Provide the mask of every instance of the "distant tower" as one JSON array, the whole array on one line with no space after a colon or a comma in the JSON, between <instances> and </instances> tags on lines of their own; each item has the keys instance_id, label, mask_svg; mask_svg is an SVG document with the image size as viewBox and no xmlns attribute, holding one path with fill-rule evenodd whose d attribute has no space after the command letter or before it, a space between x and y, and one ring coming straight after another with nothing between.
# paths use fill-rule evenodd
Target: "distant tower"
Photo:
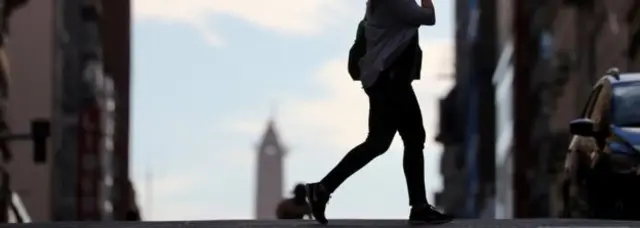
<instances>
[{"instance_id":1,"label":"distant tower","mask_svg":"<svg viewBox=\"0 0 640 228\"><path fill-rule=\"evenodd\" d=\"M275 128L275 124L273 120L270 120L261 142L258 148L257 165L257 171L256 200L255 215L256 219L276 219L275 210L278 204L283 198L283 162L285 154L285 150L283 146L280 142Z\"/></svg>"}]
</instances>

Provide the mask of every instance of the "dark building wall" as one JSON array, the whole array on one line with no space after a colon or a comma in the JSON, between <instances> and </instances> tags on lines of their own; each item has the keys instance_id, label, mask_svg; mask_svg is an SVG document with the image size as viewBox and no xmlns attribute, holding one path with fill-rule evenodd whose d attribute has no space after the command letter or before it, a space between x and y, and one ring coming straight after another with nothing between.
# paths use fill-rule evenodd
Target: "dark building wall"
<instances>
[{"instance_id":1,"label":"dark building wall","mask_svg":"<svg viewBox=\"0 0 640 228\"><path fill-rule=\"evenodd\" d=\"M53 96L53 86L55 78L54 43L55 18L54 1L42 1L32 0L13 14L10 23L10 38L7 44L7 54L10 60L10 72L12 76L10 83L9 96L6 116L9 127L13 133L25 133L29 132L30 121L34 118L52 118ZM51 185L52 181L50 176L53 163L50 159L45 164L34 164L32 154L32 144L27 141L16 141L9 145L14 156L12 161L6 164L6 168L11 176L11 185L14 191L20 195L34 222L47 221L51 219ZM53 154L51 145L48 149L47 157L51 158Z\"/></svg>"},{"instance_id":2,"label":"dark building wall","mask_svg":"<svg viewBox=\"0 0 640 228\"><path fill-rule=\"evenodd\" d=\"M497 56L495 1L491 0L473 1L466 1L458 0L455 8L456 27L456 84L450 93L441 102L441 118L440 131L437 140L444 144L444 153L441 159L441 171L444 178L444 190L436 196L438 206L460 217L477 217L487 203L487 197L491 198L493 191L494 174L495 114L492 77L496 62Z\"/></svg>"},{"instance_id":3,"label":"dark building wall","mask_svg":"<svg viewBox=\"0 0 640 228\"><path fill-rule=\"evenodd\" d=\"M479 37L473 49L473 58L475 63L473 68L478 78L478 93L479 101L477 115L479 140L477 161L479 176L478 209L479 212L484 209L486 205L493 205L488 201L491 201L494 195L495 171L495 143L496 139L495 128L495 103L494 88L492 80L496 65L498 56L497 29L497 9L495 0L482 0L478 2L481 13L479 20Z\"/></svg>"},{"instance_id":4,"label":"dark building wall","mask_svg":"<svg viewBox=\"0 0 640 228\"><path fill-rule=\"evenodd\" d=\"M108 218L110 200L105 196L111 189L104 184L110 173L109 162L113 159L103 159L108 157L112 154L106 143L109 138L104 131L104 127L107 109L103 102L106 97L104 91L108 84L108 80L104 78L102 63L101 41L99 35L99 25L95 19L99 18L100 2L87 0L58 0L56 9L57 27L55 43L57 48L56 55L56 60L58 64L56 87L60 99L56 99L55 109L60 118L55 121L59 129L54 135L58 146L54 158L54 167L52 175L54 179L52 195L54 206L51 211L53 221L87 220L100 220Z\"/></svg>"},{"instance_id":5,"label":"dark building wall","mask_svg":"<svg viewBox=\"0 0 640 228\"><path fill-rule=\"evenodd\" d=\"M129 151L130 101L130 84L131 80L130 69L130 44L131 2L128 0L102 0L103 11L102 26L103 51L105 68L106 73L114 79L117 99L116 114L115 164L114 193L114 219L119 220L125 220L127 212L133 199L129 187L129 161L130 155Z\"/></svg>"},{"instance_id":6,"label":"dark building wall","mask_svg":"<svg viewBox=\"0 0 640 228\"><path fill-rule=\"evenodd\" d=\"M89 4L100 7L100 0L53 0L49 1L29 1L25 7L14 14L11 23L13 39L8 43L8 50L15 79L12 86L8 108L9 122L15 132L27 133L30 118L42 117L52 120L52 132L50 154L45 164L33 164L31 147L30 143L18 143L12 146L16 159L8 166L16 192L21 195L34 221L50 221L87 219L80 218L78 205L80 197L79 193L78 150L78 140L83 133L78 125L80 114L96 104L95 97L83 76L88 49L92 50L92 58L99 58L100 54L99 40L94 37L96 33L82 21L83 5ZM108 18L105 24L112 26L103 40L106 44L104 54L109 73L118 78L119 104L119 140L116 145L119 155L115 160L120 164L118 172L120 178L115 180L118 190L119 202L115 206L114 211L119 213L117 219L125 219L130 203L130 186L128 182L128 161L129 63L129 1L103 1ZM88 204L97 210L103 212L102 196L97 192L93 196L93 202ZM105 183L101 178L94 178L94 184ZM93 214L91 219L105 219L100 215ZM101 176L100 172L96 172L96 177Z\"/></svg>"},{"instance_id":7,"label":"dark building wall","mask_svg":"<svg viewBox=\"0 0 640 228\"><path fill-rule=\"evenodd\" d=\"M82 163L79 158L86 150L77 141L84 138L80 122L81 117L87 108L83 101L83 97L89 97L88 87L85 85L82 74L83 65L81 61L81 54L83 38L83 29L80 11L81 0L59 0L57 12L62 31L59 31L56 42L59 46L61 54L58 61L62 64L59 83L62 83L61 115L72 123L62 123L61 147L56 156L55 166L56 186L54 200L64 203L60 207L52 208L53 221L67 221L82 220L81 215L82 201L88 200L83 195L80 187L82 183L83 172L80 168Z\"/></svg>"},{"instance_id":8,"label":"dark building wall","mask_svg":"<svg viewBox=\"0 0 640 228\"><path fill-rule=\"evenodd\" d=\"M463 1L457 0L455 3L455 22L456 26L455 33L455 85L445 98L440 101L440 117L439 132L436 140L443 145L443 151L440 162L440 170L443 180L443 187L442 191L438 192L435 197L437 206L449 213L454 214L460 217L464 212L466 188L466 170L464 166L464 149L463 149L465 117L466 107L467 88L468 68L470 59L468 54L470 47L467 43L469 17L468 8L468 1Z\"/></svg>"}]
</instances>

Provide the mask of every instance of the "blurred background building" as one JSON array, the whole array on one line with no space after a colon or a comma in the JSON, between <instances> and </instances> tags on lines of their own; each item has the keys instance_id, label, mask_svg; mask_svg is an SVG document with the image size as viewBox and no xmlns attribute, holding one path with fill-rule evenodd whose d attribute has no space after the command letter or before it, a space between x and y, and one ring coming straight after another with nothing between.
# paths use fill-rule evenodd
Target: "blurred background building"
<instances>
[{"instance_id":1,"label":"blurred background building","mask_svg":"<svg viewBox=\"0 0 640 228\"><path fill-rule=\"evenodd\" d=\"M445 187L435 197L437 206L462 218L560 217L568 213L580 213L578 208L564 208L560 192L564 181L563 164L569 139L568 122L578 114L592 85L610 67L617 67L622 71L640 71L640 60L637 56L640 45L640 0L526 0L526 9L532 17L520 18L515 12L515 0L457 0L455 5L456 23L456 62L455 85L440 104L440 129L436 139L445 149L440 163ZM2 168L8 173L10 188L21 200L32 221L98 220L139 220L140 216L129 174L130 1L102 0L0 0L2 11L15 2L24 2L9 18L2 18L3 34L9 34L8 42L1 42L0 61L10 60L10 68L4 66L0 80L1 123L0 133L29 133L33 119L43 118L51 122L51 136L48 141L46 156L34 156L32 143L28 141L11 141L5 150L0 142L0 149L13 155ZM275 208L282 198L284 148L279 140L274 123L270 121L258 151L256 197L256 219L275 219ZM524 87L514 84L514 59L517 54L527 57L532 69ZM531 35L525 44L514 38L515 20L529 21ZM514 160L514 142L522 137L530 146L516 152L528 155L527 164ZM523 125L515 125L514 109L526 104L529 115ZM526 186L518 184L513 177L516 171L525 175ZM527 99L522 99L515 91L525 91ZM527 205L528 210L523 212L516 205ZM529 47L526 53L518 52L522 46Z\"/></svg>"},{"instance_id":2,"label":"blurred background building","mask_svg":"<svg viewBox=\"0 0 640 228\"><path fill-rule=\"evenodd\" d=\"M11 67L12 80L9 85L9 97L7 109L7 122L12 132L29 132L30 121L35 118L43 118L51 121L51 137L48 142L46 160L34 162L31 143L19 141L11 142L10 148L15 158L6 165L11 178L11 187L22 199L28 213L33 221L94 220L114 220L139 219L139 210L135 201L135 191L129 179L129 73L130 1L74 0L52 0L48 1L29 1L12 16L10 38L7 46Z\"/></svg>"},{"instance_id":3,"label":"blurred background building","mask_svg":"<svg viewBox=\"0 0 640 228\"><path fill-rule=\"evenodd\" d=\"M564 179L562 167L569 140L568 122L578 115L593 84L611 67L617 67L622 71L640 71L640 62L637 57L640 25L640 2L632 0L607 1L603 0L569 0L559 1L547 0L527 1L527 9L532 16L526 19L531 22L531 43L527 43L532 51L525 53L534 69L528 81L529 100L516 100L513 91L520 89L513 86L514 48L514 21L521 18L514 18L514 2L506 0L457 0L456 5L456 84L451 91L441 102L440 132L436 139L445 147L441 163L441 170L444 180L444 189L436 195L436 205L460 217L477 218L481 217L500 218L527 217L559 217L573 209L562 208L560 189ZM531 146L525 152L529 160L527 165L515 164L513 150L516 133L513 111L516 105L526 103L530 112L525 131L531 136L527 140ZM513 175L517 168L527 173L527 186L514 185ZM514 189L528 188L527 197L514 197ZM517 212L514 203L526 204L530 209L525 213Z\"/></svg>"},{"instance_id":4,"label":"blurred background building","mask_svg":"<svg viewBox=\"0 0 640 228\"><path fill-rule=\"evenodd\" d=\"M281 140L276 127L275 121L272 119L267 122L266 130L257 148L256 186L255 211L255 219L276 219L276 209L280 203L284 198L283 194L284 174L284 164L287 151Z\"/></svg>"}]
</instances>

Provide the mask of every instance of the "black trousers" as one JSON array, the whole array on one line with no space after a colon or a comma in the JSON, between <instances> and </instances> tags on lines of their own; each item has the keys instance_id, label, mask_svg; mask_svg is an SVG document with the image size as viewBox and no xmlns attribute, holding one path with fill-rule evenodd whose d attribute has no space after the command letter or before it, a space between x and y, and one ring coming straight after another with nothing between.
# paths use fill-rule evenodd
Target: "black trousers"
<instances>
[{"instance_id":1,"label":"black trousers","mask_svg":"<svg viewBox=\"0 0 640 228\"><path fill-rule=\"evenodd\" d=\"M425 187L423 150L426 136L419 104L411 84L410 71L411 67L406 65L412 61L407 61L408 55L402 54L400 58L387 70L383 72L373 86L365 89L369 99L369 104L368 135L365 141L351 150L321 182L329 192L333 192L350 176L359 170L375 158L388 150L397 131L404 142L404 152L403 165L408 191L410 205L422 205L427 203Z\"/></svg>"}]
</instances>

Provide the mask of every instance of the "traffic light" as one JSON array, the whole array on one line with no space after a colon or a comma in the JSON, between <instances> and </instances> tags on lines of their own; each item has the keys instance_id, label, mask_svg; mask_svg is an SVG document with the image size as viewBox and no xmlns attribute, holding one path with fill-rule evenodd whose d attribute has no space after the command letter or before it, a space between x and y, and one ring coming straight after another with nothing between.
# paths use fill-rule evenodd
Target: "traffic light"
<instances>
[{"instance_id":1,"label":"traffic light","mask_svg":"<svg viewBox=\"0 0 640 228\"><path fill-rule=\"evenodd\" d=\"M33 150L34 156L33 158L35 163L42 163L46 162L47 148L47 139L50 135L50 122L45 119L36 119L31 122L31 135L33 142Z\"/></svg>"}]
</instances>

